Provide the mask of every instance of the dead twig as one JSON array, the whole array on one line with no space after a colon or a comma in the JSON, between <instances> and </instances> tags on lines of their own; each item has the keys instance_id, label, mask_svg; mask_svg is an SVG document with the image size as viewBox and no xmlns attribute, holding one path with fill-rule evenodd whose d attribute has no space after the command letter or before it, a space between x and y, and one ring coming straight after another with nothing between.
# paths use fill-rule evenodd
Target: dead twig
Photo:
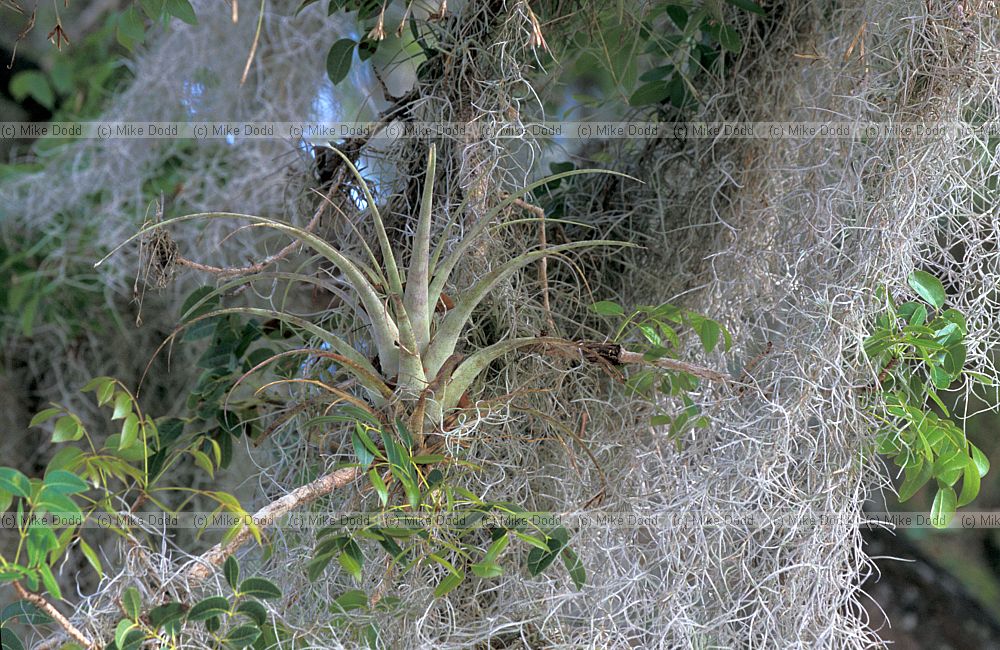
<instances>
[{"instance_id":1,"label":"dead twig","mask_svg":"<svg viewBox=\"0 0 1000 650\"><path fill-rule=\"evenodd\" d=\"M541 286L542 303L550 333L555 334L556 330L549 299L549 289L547 271L547 257L543 256L539 261L539 282ZM536 215L540 222L539 227L539 243L542 250L547 250L547 241L545 217L544 209L519 198L514 200L514 205L532 214Z\"/></svg>"},{"instance_id":2,"label":"dead twig","mask_svg":"<svg viewBox=\"0 0 1000 650\"><path fill-rule=\"evenodd\" d=\"M712 382L731 384L740 383L726 373L688 362L671 358L647 359L644 353L629 351L619 344L590 341L572 341L555 337L540 337L537 342L542 352L573 358L578 358L612 369L625 365L643 365L687 373Z\"/></svg>"}]
</instances>

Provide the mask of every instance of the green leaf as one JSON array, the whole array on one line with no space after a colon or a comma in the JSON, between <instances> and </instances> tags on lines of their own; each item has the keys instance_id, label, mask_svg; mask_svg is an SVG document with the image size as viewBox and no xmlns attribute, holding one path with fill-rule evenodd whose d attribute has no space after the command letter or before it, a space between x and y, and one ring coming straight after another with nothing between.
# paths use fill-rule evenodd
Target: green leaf
<instances>
[{"instance_id":1,"label":"green leaf","mask_svg":"<svg viewBox=\"0 0 1000 650\"><path fill-rule=\"evenodd\" d=\"M311 582L315 582L323 573L333 558L334 552L330 552L317 555L306 564L306 575Z\"/></svg>"},{"instance_id":2,"label":"green leaf","mask_svg":"<svg viewBox=\"0 0 1000 650\"><path fill-rule=\"evenodd\" d=\"M407 498L407 501L411 508L415 510L420 506L421 498L421 493L419 488L415 483L408 479L405 480L401 479L402 484Z\"/></svg>"},{"instance_id":3,"label":"green leaf","mask_svg":"<svg viewBox=\"0 0 1000 650\"><path fill-rule=\"evenodd\" d=\"M365 442L361 436L366 435L360 423L355 423L355 430L351 433L353 447L359 463L362 468L366 468L371 464L375 457L374 453L366 446Z\"/></svg>"},{"instance_id":4,"label":"green leaf","mask_svg":"<svg viewBox=\"0 0 1000 650\"><path fill-rule=\"evenodd\" d=\"M643 323L637 325L638 328L647 340L654 345L659 346L662 344L662 340L659 334L653 326L648 324Z\"/></svg>"},{"instance_id":5,"label":"green leaf","mask_svg":"<svg viewBox=\"0 0 1000 650\"><path fill-rule=\"evenodd\" d=\"M559 552L550 550L543 551L536 548L529 552L527 560L527 568L530 576L537 576L550 566L554 560L558 557Z\"/></svg>"},{"instance_id":6,"label":"green leaf","mask_svg":"<svg viewBox=\"0 0 1000 650\"><path fill-rule=\"evenodd\" d=\"M48 565L43 563L38 566L39 574L46 589L53 598L57 600L62 600L62 594L57 581Z\"/></svg>"},{"instance_id":7,"label":"green leaf","mask_svg":"<svg viewBox=\"0 0 1000 650\"><path fill-rule=\"evenodd\" d=\"M231 555L225 560L223 567L223 573L228 584L229 584L235 591L239 582L239 567L238 562L235 557Z\"/></svg>"},{"instance_id":8,"label":"green leaf","mask_svg":"<svg viewBox=\"0 0 1000 650\"><path fill-rule=\"evenodd\" d=\"M21 623L29 625L46 625L52 622L52 619L34 604L25 600L19 600L5 607L0 612L0 624L15 618Z\"/></svg>"},{"instance_id":9,"label":"green leaf","mask_svg":"<svg viewBox=\"0 0 1000 650\"><path fill-rule=\"evenodd\" d=\"M161 18L163 11L164 0L140 0L140 4L144 12L152 21L156 21Z\"/></svg>"},{"instance_id":10,"label":"green leaf","mask_svg":"<svg viewBox=\"0 0 1000 650\"><path fill-rule=\"evenodd\" d=\"M299 6L296 10L293 16L297 16L304 9L310 5L315 3L318 0L303 0ZM330 7L333 9L334 3L330 3Z\"/></svg>"},{"instance_id":11,"label":"green leaf","mask_svg":"<svg viewBox=\"0 0 1000 650\"><path fill-rule=\"evenodd\" d=\"M138 650L142 644L146 639L146 633L141 629L132 629L126 633L121 646L120 645L119 650Z\"/></svg>"},{"instance_id":12,"label":"green leaf","mask_svg":"<svg viewBox=\"0 0 1000 650\"><path fill-rule=\"evenodd\" d=\"M989 470L990 466L989 460L979 448L970 443L969 447L970 447L971 456L978 469L980 477L985 477Z\"/></svg>"},{"instance_id":13,"label":"green leaf","mask_svg":"<svg viewBox=\"0 0 1000 650\"><path fill-rule=\"evenodd\" d=\"M979 474L978 467L972 458L968 458L966 466L963 473L963 478L962 489L958 497L956 506L961 507L973 502L980 490L981 478Z\"/></svg>"},{"instance_id":14,"label":"green leaf","mask_svg":"<svg viewBox=\"0 0 1000 650\"><path fill-rule=\"evenodd\" d=\"M908 283L920 297L936 308L941 309L945 302L946 297L943 285L939 279L924 271L916 270L908 276Z\"/></svg>"},{"instance_id":15,"label":"green leaf","mask_svg":"<svg viewBox=\"0 0 1000 650\"><path fill-rule=\"evenodd\" d=\"M401 419L396 419L396 427L400 440L404 446L407 457L410 453L414 445L412 437L406 425Z\"/></svg>"},{"instance_id":16,"label":"green leaf","mask_svg":"<svg viewBox=\"0 0 1000 650\"><path fill-rule=\"evenodd\" d=\"M137 589L133 587L129 587L122 595L121 600L122 607L126 615L131 621L138 621L142 612L140 595Z\"/></svg>"},{"instance_id":17,"label":"green leaf","mask_svg":"<svg viewBox=\"0 0 1000 650\"><path fill-rule=\"evenodd\" d=\"M474 563L470 567L473 573L478 577L486 579L497 577L503 574L504 572L503 568L498 564L489 562Z\"/></svg>"},{"instance_id":18,"label":"green leaf","mask_svg":"<svg viewBox=\"0 0 1000 650\"><path fill-rule=\"evenodd\" d=\"M134 630L136 626L134 622L127 619L121 619L117 625L114 636L115 644L119 650L123 649L126 642L125 640L130 631Z\"/></svg>"},{"instance_id":19,"label":"green leaf","mask_svg":"<svg viewBox=\"0 0 1000 650\"><path fill-rule=\"evenodd\" d=\"M718 343L722 330L721 326L713 320L707 318L699 317L696 322L696 332L703 346L704 350L708 353L712 352Z\"/></svg>"},{"instance_id":20,"label":"green leaf","mask_svg":"<svg viewBox=\"0 0 1000 650\"><path fill-rule=\"evenodd\" d=\"M355 420L369 424L372 428L377 428L382 425L377 418L370 412L353 405L346 405L337 410L346 416L346 420Z\"/></svg>"},{"instance_id":21,"label":"green leaf","mask_svg":"<svg viewBox=\"0 0 1000 650\"><path fill-rule=\"evenodd\" d=\"M334 85L339 84L349 73L352 62L356 42L351 39L344 38L337 41L331 46L328 52L326 63L327 74Z\"/></svg>"},{"instance_id":22,"label":"green leaf","mask_svg":"<svg viewBox=\"0 0 1000 650\"><path fill-rule=\"evenodd\" d=\"M960 343L964 335L959 326L954 323L949 323L934 332L935 341L943 346L950 346L956 343Z\"/></svg>"},{"instance_id":23,"label":"green leaf","mask_svg":"<svg viewBox=\"0 0 1000 650\"><path fill-rule=\"evenodd\" d=\"M950 445L945 445L945 452L938 448L938 453L941 454L934 463L933 473L939 482L949 485L953 485L963 473L967 466L969 459L964 450L952 449Z\"/></svg>"},{"instance_id":24,"label":"green leaf","mask_svg":"<svg viewBox=\"0 0 1000 650\"><path fill-rule=\"evenodd\" d=\"M937 528L945 528L954 516L957 504L957 498L954 490L949 486L939 488L932 504L930 515L932 524Z\"/></svg>"},{"instance_id":25,"label":"green leaf","mask_svg":"<svg viewBox=\"0 0 1000 650\"><path fill-rule=\"evenodd\" d=\"M568 531L563 527L559 527L553 531L548 537L547 541L547 551L543 551L538 548L532 549L529 553L527 561L527 566L529 574L533 576L537 576L550 566L563 549L568 544Z\"/></svg>"},{"instance_id":26,"label":"green leaf","mask_svg":"<svg viewBox=\"0 0 1000 650\"><path fill-rule=\"evenodd\" d=\"M188 0L165 0L164 7L167 13L191 25L197 25L197 18L194 9Z\"/></svg>"},{"instance_id":27,"label":"green leaf","mask_svg":"<svg viewBox=\"0 0 1000 650\"><path fill-rule=\"evenodd\" d=\"M111 377L105 376L99 376L93 378L89 381L81 388L81 392L89 392L93 391L98 392L109 384L113 384L115 380Z\"/></svg>"},{"instance_id":28,"label":"green leaf","mask_svg":"<svg viewBox=\"0 0 1000 650\"><path fill-rule=\"evenodd\" d=\"M767 15L766 14L765 10L755 3L750 0L726 0L731 4L745 10L763 16Z\"/></svg>"},{"instance_id":29,"label":"green leaf","mask_svg":"<svg viewBox=\"0 0 1000 650\"><path fill-rule=\"evenodd\" d=\"M434 464L443 462L446 460L446 456L439 454L425 454L423 455L413 456L411 459L412 463L417 465L426 464Z\"/></svg>"},{"instance_id":30,"label":"green leaf","mask_svg":"<svg viewBox=\"0 0 1000 650\"><path fill-rule=\"evenodd\" d=\"M34 416L29 423L29 427L34 427L45 422L59 414L65 412L60 408L48 408L41 411Z\"/></svg>"},{"instance_id":31,"label":"green leaf","mask_svg":"<svg viewBox=\"0 0 1000 650\"><path fill-rule=\"evenodd\" d=\"M561 556L564 564L572 580L575 587L579 590L586 584L586 571L582 562L574 551L567 547L562 550Z\"/></svg>"},{"instance_id":32,"label":"green leaf","mask_svg":"<svg viewBox=\"0 0 1000 650\"><path fill-rule=\"evenodd\" d=\"M114 381L109 381L98 389L96 395L99 406L103 406L111 400L114 394L115 389L115 385Z\"/></svg>"},{"instance_id":33,"label":"green leaf","mask_svg":"<svg viewBox=\"0 0 1000 650\"><path fill-rule=\"evenodd\" d=\"M720 44L726 49L733 53L739 53L742 48L742 43L739 35L737 31L728 25L723 24L719 27L717 36Z\"/></svg>"},{"instance_id":34,"label":"green leaf","mask_svg":"<svg viewBox=\"0 0 1000 650\"><path fill-rule=\"evenodd\" d=\"M250 646L261 636L261 629L255 625L241 625L231 630L226 637L226 643L232 647L243 648Z\"/></svg>"},{"instance_id":35,"label":"green leaf","mask_svg":"<svg viewBox=\"0 0 1000 650\"><path fill-rule=\"evenodd\" d=\"M908 325L915 326L923 326L926 322L928 314L926 307L920 303L914 302L907 302L900 306L898 310L898 315L907 321Z\"/></svg>"},{"instance_id":36,"label":"green leaf","mask_svg":"<svg viewBox=\"0 0 1000 650\"><path fill-rule=\"evenodd\" d=\"M509 533L504 533L492 543L484 556L484 562L490 563L495 562L501 553L506 549L510 542L510 538Z\"/></svg>"},{"instance_id":37,"label":"green leaf","mask_svg":"<svg viewBox=\"0 0 1000 650\"><path fill-rule=\"evenodd\" d=\"M456 572L447 574L435 589L434 592L434 597L439 598L449 593L461 584L465 577L463 572L456 570Z\"/></svg>"},{"instance_id":38,"label":"green leaf","mask_svg":"<svg viewBox=\"0 0 1000 650\"><path fill-rule=\"evenodd\" d=\"M78 448L74 446L67 446L61 448L52 458L49 462L47 472L51 472L60 469L70 470L78 467L84 463L83 456L83 452Z\"/></svg>"},{"instance_id":39,"label":"green leaf","mask_svg":"<svg viewBox=\"0 0 1000 650\"><path fill-rule=\"evenodd\" d=\"M52 441L56 443L79 440L83 436L83 432L77 420L70 416L63 416L58 419L54 428L52 437Z\"/></svg>"},{"instance_id":40,"label":"green leaf","mask_svg":"<svg viewBox=\"0 0 1000 650\"><path fill-rule=\"evenodd\" d=\"M209 457L202 451L195 449L189 449L188 451L194 459L195 465L205 471L210 477L214 478L214 467Z\"/></svg>"},{"instance_id":41,"label":"green leaf","mask_svg":"<svg viewBox=\"0 0 1000 650\"><path fill-rule=\"evenodd\" d=\"M968 332L966 319L962 313L955 309L946 309L941 314L941 318L946 321L954 324L959 327L960 331L964 334Z\"/></svg>"},{"instance_id":42,"label":"green leaf","mask_svg":"<svg viewBox=\"0 0 1000 650\"><path fill-rule=\"evenodd\" d=\"M246 616L252 620L259 626L265 626L268 617L266 608L259 602L255 600L246 600L239 604L236 611Z\"/></svg>"},{"instance_id":43,"label":"green leaf","mask_svg":"<svg viewBox=\"0 0 1000 650\"><path fill-rule=\"evenodd\" d=\"M943 362L943 367L953 380L958 378L965 364L967 356L967 350L964 344L960 342L956 342L946 350Z\"/></svg>"},{"instance_id":44,"label":"green leaf","mask_svg":"<svg viewBox=\"0 0 1000 650\"><path fill-rule=\"evenodd\" d=\"M378 495L383 506L387 504L388 496L388 490L386 485L379 474L374 468L369 471L369 478L372 485Z\"/></svg>"},{"instance_id":45,"label":"green leaf","mask_svg":"<svg viewBox=\"0 0 1000 650\"><path fill-rule=\"evenodd\" d=\"M123 391L118 393L115 399L113 413L111 419L115 420L123 418L132 411L132 400L128 393Z\"/></svg>"},{"instance_id":46,"label":"green leaf","mask_svg":"<svg viewBox=\"0 0 1000 650\"><path fill-rule=\"evenodd\" d=\"M29 498L31 491L31 485L29 479L23 474L16 469L4 467L0 467L0 489L22 498Z\"/></svg>"},{"instance_id":47,"label":"green leaf","mask_svg":"<svg viewBox=\"0 0 1000 650\"><path fill-rule=\"evenodd\" d=\"M372 439L366 427L356 425L354 433L352 436L352 443L354 442L353 435L356 435L366 449L373 457L384 458L384 457L376 444ZM356 454L360 460L362 456L356 452Z\"/></svg>"},{"instance_id":48,"label":"green leaf","mask_svg":"<svg viewBox=\"0 0 1000 650\"><path fill-rule=\"evenodd\" d=\"M145 36L145 28L141 17L135 6L131 6L119 15L116 34L118 42L127 49L131 50L134 49L135 45L142 42Z\"/></svg>"},{"instance_id":49,"label":"green leaf","mask_svg":"<svg viewBox=\"0 0 1000 650\"><path fill-rule=\"evenodd\" d=\"M98 556L92 547L81 537L79 540L80 549L87 560L97 573L99 577L103 578L103 568Z\"/></svg>"},{"instance_id":50,"label":"green leaf","mask_svg":"<svg viewBox=\"0 0 1000 650\"><path fill-rule=\"evenodd\" d=\"M89 487L87 483L73 473L61 469L48 472L44 478L43 484L46 490L52 492L69 495L86 491Z\"/></svg>"},{"instance_id":51,"label":"green leaf","mask_svg":"<svg viewBox=\"0 0 1000 650\"><path fill-rule=\"evenodd\" d=\"M229 612L230 606L229 600L221 596L215 596L204 599L196 604L187 612L187 621L199 621L206 620L210 618L223 615Z\"/></svg>"},{"instance_id":52,"label":"green leaf","mask_svg":"<svg viewBox=\"0 0 1000 650\"><path fill-rule=\"evenodd\" d=\"M646 82L641 86L630 96L628 101L630 106L639 107L649 105L658 104L666 100L670 94L670 87L669 83L661 79Z\"/></svg>"},{"instance_id":53,"label":"green leaf","mask_svg":"<svg viewBox=\"0 0 1000 650\"><path fill-rule=\"evenodd\" d=\"M16 73L11 79L9 89L14 98L19 102L30 96L40 104L51 110L55 104L55 94L46 76L41 72L33 70Z\"/></svg>"},{"instance_id":54,"label":"green leaf","mask_svg":"<svg viewBox=\"0 0 1000 650\"><path fill-rule=\"evenodd\" d=\"M938 390L944 390L948 388L952 382L951 376L949 374L945 369L937 366L932 366L930 369L930 377L933 384Z\"/></svg>"},{"instance_id":55,"label":"green leaf","mask_svg":"<svg viewBox=\"0 0 1000 650\"><path fill-rule=\"evenodd\" d=\"M0 627L0 646L5 650L25 650L23 645L17 636L9 629L5 627Z\"/></svg>"},{"instance_id":56,"label":"green leaf","mask_svg":"<svg viewBox=\"0 0 1000 650\"><path fill-rule=\"evenodd\" d=\"M82 517L82 512L79 506L67 496L54 492L43 490L40 494L35 508L52 513L59 513L66 516L73 517Z\"/></svg>"},{"instance_id":57,"label":"green leaf","mask_svg":"<svg viewBox=\"0 0 1000 650\"><path fill-rule=\"evenodd\" d=\"M276 599L281 597L282 593L280 589L272 582L266 579L258 577L252 577L243 581L239 588L239 592L243 595L261 599Z\"/></svg>"},{"instance_id":58,"label":"green leaf","mask_svg":"<svg viewBox=\"0 0 1000 650\"><path fill-rule=\"evenodd\" d=\"M651 426L662 426L671 424L673 418L668 415L655 415L650 418L650 422Z\"/></svg>"},{"instance_id":59,"label":"green leaf","mask_svg":"<svg viewBox=\"0 0 1000 650\"><path fill-rule=\"evenodd\" d=\"M362 566L354 556L346 552L342 552L338 557L338 562L344 570L348 572L353 577L355 581L360 582L362 579Z\"/></svg>"},{"instance_id":60,"label":"green leaf","mask_svg":"<svg viewBox=\"0 0 1000 650\"><path fill-rule=\"evenodd\" d=\"M148 615L151 626L155 629L163 629L169 634L174 634L179 631L181 619L183 619L185 611L185 606L178 602L171 602L159 606L151 610Z\"/></svg>"},{"instance_id":61,"label":"green leaf","mask_svg":"<svg viewBox=\"0 0 1000 650\"><path fill-rule=\"evenodd\" d=\"M139 420L135 413L129 413L126 417L122 427L118 447L119 451L132 447L136 442L138 438L139 426Z\"/></svg>"},{"instance_id":62,"label":"green leaf","mask_svg":"<svg viewBox=\"0 0 1000 650\"><path fill-rule=\"evenodd\" d=\"M511 532L520 539L532 546L536 549L547 552L549 549L548 543L544 540L536 537L513 529Z\"/></svg>"},{"instance_id":63,"label":"green leaf","mask_svg":"<svg viewBox=\"0 0 1000 650\"><path fill-rule=\"evenodd\" d=\"M363 591L357 590L349 590L336 598L330 608L330 611L334 613L345 613L357 609L368 609L369 603L368 597Z\"/></svg>"}]
</instances>

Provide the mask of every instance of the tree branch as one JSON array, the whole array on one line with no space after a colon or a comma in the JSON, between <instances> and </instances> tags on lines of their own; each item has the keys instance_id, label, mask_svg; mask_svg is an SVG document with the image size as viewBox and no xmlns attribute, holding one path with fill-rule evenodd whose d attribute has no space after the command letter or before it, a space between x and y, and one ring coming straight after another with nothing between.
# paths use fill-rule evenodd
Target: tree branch
<instances>
[{"instance_id":1,"label":"tree branch","mask_svg":"<svg viewBox=\"0 0 1000 650\"><path fill-rule=\"evenodd\" d=\"M728 383L735 382L729 374L719 372L712 369L676 359L664 358L653 360L646 360L642 353L628 351L623 348L619 353L618 359L621 364L639 364L653 366L669 370L674 370L687 373L713 382Z\"/></svg>"},{"instance_id":2,"label":"tree branch","mask_svg":"<svg viewBox=\"0 0 1000 650\"><path fill-rule=\"evenodd\" d=\"M18 582L14 580L13 584L17 592L21 598L34 604L59 624L72 639L85 648L89 650L97 650L98 646L77 628L49 602L42 596L28 591Z\"/></svg>"},{"instance_id":3,"label":"tree branch","mask_svg":"<svg viewBox=\"0 0 1000 650\"><path fill-rule=\"evenodd\" d=\"M363 474L359 468L344 468L332 472L296 489L256 511L252 516L254 523L262 522L262 526L271 525L285 514L329 494L335 490L347 485ZM251 528L245 525L227 544L218 544L198 558L196 565L187 572L186 577L189 582L199 582L208 577L213 569L223 564L226 559L232 555L252 537Z\"/></svg>"},{"instance_id":4,"label":"tree branch","mask_svg":"<svg viewBox=\"0 0 1000 650\"><path fill-rule=\"evenodd\" d=\"M590 341L574 341L553 337L539 337L537 341L542 351L575 358L582 358L586 361L612 367L627 365L642 365L683 372L714 382L723 383L738 383L730 375L702 366L684 361L665 357L651 360L646 359L643 353L627 350L619 344Z\"/></svg>"}]
</instances>

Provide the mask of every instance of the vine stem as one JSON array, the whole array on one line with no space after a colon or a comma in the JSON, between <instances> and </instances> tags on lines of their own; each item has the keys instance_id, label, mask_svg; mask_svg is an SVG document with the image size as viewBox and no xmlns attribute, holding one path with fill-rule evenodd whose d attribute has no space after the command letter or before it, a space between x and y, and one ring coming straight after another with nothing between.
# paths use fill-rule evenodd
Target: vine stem
<instances>
[{"instance_id":1,"label":"vine stem","mask_svg":"<svg viewBox=\"0 0 1000 650\"><path fill-rule=\"evenodd\" d=\"M21 598L34 604L59 624L72 639L85 648L89 650L98 650L98 645L84 634L77 628L60 612L56 609L54 605L40 595L31 592L26 589L18 582L14 581L13 586Z\"/></svg>"},{"instance_id":2,"label":"vine stem","mask_svg":"<svg viewBox=\"0 0 1000 650\"><path fill-rule=\"evenodd\" d=\"M350 467L333 471L307 484L301 486L261 508L252 515L253 522L261 527L272 525L285 514L331 493L335 490L344 487L363 474L359 468ZM188 571L186 577L189 582L199 582L207 578L215 568L221 565L253 536L251 527L245 526L226 544L219 543L199 557L195 566Z\"/></svg>"}]
</instances>

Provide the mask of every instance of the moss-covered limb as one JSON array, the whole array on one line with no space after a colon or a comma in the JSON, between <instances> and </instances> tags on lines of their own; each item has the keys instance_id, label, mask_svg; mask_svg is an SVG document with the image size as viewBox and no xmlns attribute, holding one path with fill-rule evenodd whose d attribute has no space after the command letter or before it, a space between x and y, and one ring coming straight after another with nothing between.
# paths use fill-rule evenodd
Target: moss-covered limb
<instances>
[{"instance_id":1,"label":"moss-covered limb","mask_svg":"<svg viewBox=\"0 0 1000 650\"><path fill-rule=\"evenodd\" d=\"M267 523L275 522L287 513L304 506L349 484L362 475L362 470L354 466L333 471L307 484L301 486L261 508L253 514L252 519L260 527ZM222 565L224 561L250 540L253 535L251 527L244 527L226 544L219 543L198 558L197 563L189 570L185 576L189 585L203 581L216 568Z\"/></svg>"}]
</instances>

